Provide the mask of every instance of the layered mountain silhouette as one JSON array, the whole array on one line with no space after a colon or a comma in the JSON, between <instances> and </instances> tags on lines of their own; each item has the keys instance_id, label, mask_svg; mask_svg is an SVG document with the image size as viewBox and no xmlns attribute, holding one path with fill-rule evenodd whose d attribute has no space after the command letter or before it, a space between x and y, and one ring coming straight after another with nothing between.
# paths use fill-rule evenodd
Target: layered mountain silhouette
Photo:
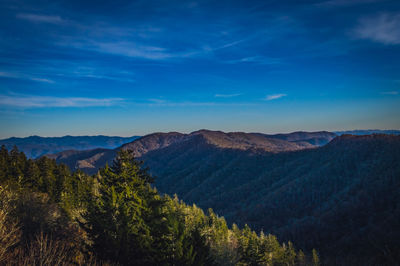
<instances>
[{"instance_id":1,"label":"layered mountain silhouette","mask_svg":"<svg viewBox=\"0 0 400 266\"><path fill-rule=\"evenodd\" d=\"M298 150L317 147L322 143L327 143L337 135L329 132L298 132L287 134L269 135L257 133L249 133L237 132L225 133L221 131L200 130L188 134L184 134L176 132L164 133L154 133L140 138L115 149L100 149L80 151L73 151L69 150L54 154L48 154L47 156L68 165L72 169L80 169L90 174L96 173L98 169L107 163L111 163L119 149L127 149L132 150L137 158L139 158L152 151L161 150L167 147L171 149L179 149L181 145L185 145L188 143L194 143L194 145L209 145L218 149L237 150L252 152L266 152L275 153Z\"/></svg>"},{"instance_id":2,"label":"layered mountain silhouette","mask_svg":"<svg viewBox=\"0 0 400 266\"><path fill-rule=\"evenodd\" d=\"M19 150L24 152L27 157L32 158L37 158L46 154L56 153L67 150L85 150L99 148L113 149L138 138L138 136L128 137L113 137L100 135L98 136L75 136L53 137L46 137L32 136L24 138L18 138L14 137L6 139L0 140L0 146L5 145L8 150L12 149L14 145L18 147Z\"/></svg>"}]
</instances>

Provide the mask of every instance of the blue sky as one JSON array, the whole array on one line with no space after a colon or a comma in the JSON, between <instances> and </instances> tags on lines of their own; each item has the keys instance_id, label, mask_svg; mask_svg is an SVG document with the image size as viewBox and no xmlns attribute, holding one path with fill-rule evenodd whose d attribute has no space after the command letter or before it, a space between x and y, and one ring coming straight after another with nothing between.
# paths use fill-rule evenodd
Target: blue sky
<instances>
[{"instance_id":1,"label":"blue sky","mask_svg":"<svg viewBox=\"0 0 400 266\"><path fill-rule=\"evenodd\" d=\"M141 135L157 131L175 131L188 132L203 128L231 131L262 132L270 133L300 130L339 130L372 128L389 129L400 129L400 1L369 0L285 1L178 1L171 0L141 1L54 1L3 0L0 4L0 137L39 135L45 136L78 135Z\"/></svg>"}]
</instances>

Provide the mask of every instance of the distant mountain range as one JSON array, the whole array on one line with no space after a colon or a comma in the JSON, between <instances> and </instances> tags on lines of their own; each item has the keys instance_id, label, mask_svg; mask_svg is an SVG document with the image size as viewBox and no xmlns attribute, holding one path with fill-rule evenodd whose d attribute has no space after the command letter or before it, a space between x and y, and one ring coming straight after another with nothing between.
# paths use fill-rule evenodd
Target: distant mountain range
<instances>
[{"instance_id":1,"label":"distant mountain range","mask_svg":"<svg viewBox=\"0 0 400 266\"><path fill-rule=\"evenodd\" d=\"M380 134L385 134L400 135L400 130L385 130L373 129L370 129L366 130L358 130L342 131L333 132L336 133L338 135L348 134L355 135L361 135Z\"/></svg>"},{"instance_id":2,"label":"distant mountain range","mask_svg":"<svg viewBox=\"0 0 400 266\"><path fill-rule=\"evenodd\" d=\"M15 144L21 152L22 151L30 158L37 158L46 154L55 153L67 150L85 150L97 148L102 148L113 149L138 138L138 136L128 137L113 137L100 135L98 136L75 136L53 137L46 137L32 136L24 138L18 138L14 137L6 139L0 140L0 146L5 145L8 150L12 149Z\"/></svg>"},{"instance_id":3,"label":"distant mountain range","mask_svg":"<svg viewBox=\"0 0 400 266\"><path fill-rule=\"evenodd\" d=\"M9 151L15 145L30 158L37 158L46 154L52 154L65 151L69 154L73 153L77 155L77 151L85 151L93 149L117 149L124 144L129 143L141 137L139 136L126 137L112 136L107 136L99 135L97 136L74 136L52 137L47 137L33 136L22 138L13 137L0 140L0 146L4 144ZM254 143L244 145L245 140L243 140L239 147L237 142L232 148L240 148L240 149L255 148L257 149L259 145L264 146L260 149L268 149L262 142L264 138L285 140L286 141L297 144L297 146L292 146L292 149L307 148L324 145L337 135L349 134L356 135L367 135L376 133L400 135L400 130L351 130L353 131L321 132L296 132L285 134L276 134L272 135L259 133L227 133L231 135L234 134L237 141L240 134L246 134L251 137ZM174 133L154 133L157 134L170 134ZM176 135L186 135L177 132ZM213 138L210 133L209 139ZM151 134L146 136L150 136L155 134ZM162 147L169 143L165 143ZM259 140L256 139L258 135Z\"/></svg>"},{"instance_id":4,"label":"distant mountain range","mask_svg":"<svg viewBox=\"0 0 400 266\"><path fill-rule=\"evenodd\" d=\"M219 131L200 130L188 134L184 134L176 132L164 133L156 133L144 136L132 142L123 145L115 149L100 149L85 151L66 151L54 154L45 155L51 158L55 159L59 162L67 164L72 169L80 169L90 174L96 173L98 169L107 163L111 163L119 149L128 149L133 151L135 156L139 158L152 151L157 150L161 150L168 147L173 147L190 143L206 143L216 148L223 150L237 150L253 152L253 153L262 152L277 153L282 152L299 150L318 147L320 143L327 143L337 135L329 132L298 132L287 134L269 135L257 133L248 133L236 132L226 133Z\"/></svg>"}]
</instances>

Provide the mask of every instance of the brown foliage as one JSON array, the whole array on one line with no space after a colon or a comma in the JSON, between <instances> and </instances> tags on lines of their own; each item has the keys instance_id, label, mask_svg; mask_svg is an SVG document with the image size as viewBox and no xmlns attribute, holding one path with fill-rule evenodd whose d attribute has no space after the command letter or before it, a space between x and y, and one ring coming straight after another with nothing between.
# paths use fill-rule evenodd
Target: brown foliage
<instances>
[{"instance_id":1,"label":"brown foliage","mask_svg":"<svg viewBox=\"0 0 400 266\"><path fill-rule=\"evenodd\" d=\"M21 235L21 231L18 225L18 222L14 220L10 217L10 213L12 209L12 205L16 195L6 188L0 186L0 264L8 260L10 255L10 251L19 243Z\"/></svg>"}]
</instances>

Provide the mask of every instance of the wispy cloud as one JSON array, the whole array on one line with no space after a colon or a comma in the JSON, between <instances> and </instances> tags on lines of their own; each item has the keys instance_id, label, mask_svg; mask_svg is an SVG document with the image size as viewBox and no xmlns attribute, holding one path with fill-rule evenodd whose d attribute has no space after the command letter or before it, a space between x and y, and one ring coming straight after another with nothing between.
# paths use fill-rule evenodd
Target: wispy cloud
<instances>
[{"instance_id":1,"label":"wispy cloud","mask_svg":"<svg viewBox=\"0 0 400 266\"><path fill-rule=\"evenodd\" d=\"M64 19L56 15L48 15L20 13L15 17L35 23L46 23L60 25L68 25L79 35L60 35L55 44L62 46L73 47L79 49L123 56L153 60L163 60L180 57L187 57L189 53L171 51L163 47L146 43L143 41L149 38L149 35L157 39L155 35L162 30L152 27L140 27L136 28L128 27L117 27L105 23L83 24L76 21Z\"/></svg>"},{"instance_id":2,"label":"wispy cloud","mask_svg":"<svg viewBox=\"0 0 400 266\"><path fill-rule=\"evenodd\" d=\"M18 75L16 73L8 72L0 72L0 77L13 78L18 78Z\"/></svg>"},{"instance_id":3,"label":"wispy cloud","mask_svg":"<svg viewBox=\"0 0 400 266\"><path fill-rule=\"evenodd\" d=\"M158 99L147 99L148 103L144 103L146 106L153 107L202 107L223 106L247 106L254 105L254 103L232 102L228 103L214 102L213 101L207 102L185 101L173 101ZM143 103L139 104L137 103L135 104L139 105L143 105Z\"/></svg>"},{"instance_id":4,"label":"wispy cloud","mask_svg":"<svg viewBox=\"0 0 400 266\"><path fill-rule=\"evenodd\" d=\"M268 101L277 99L287 96L287 94L275 94L271 95L267 95L265 99L266 100Z\"/></svg>"},{"instance_id":5,"label":"wispy cloud","mask_svg":"<svg viewBox=\"0 0 400 266\"><path fill-rule=\"evenodd\" d=\"M120 56L157 61L167 61L182 60L192 58L208 58L231 64L240 63L267 64L280 64L279 60L256 55L251 49L241 50L242 51L248 51L238 59L232 60L219 55L224 53L224 49L237 49L239 45L251 45L254 41L261 39L265 41L268 33L268 40L274 39L272 35L282 34L282 21L278 21L279 26L269 27L268 31L264 30L258 30L254 31L250 34L246 34L245 38L239 33L241 28L235 25L235 19L231 22L217 25L219 31L224 32L223 38L219 38L221 34L216 35L214 31L204 30L203 28L197 29L195 38L188 38L184 36L191 36L192 30L189 32L178 33L162 24L157 25L160 21L155 20L154 25L128 25L120 27L106 21L93 23L84 23L77 21L64 18L58 15L50 15L27 13L19 13L17 18L37 23L46 23L58 25L68 25L71 31L55 33L51 40L56 45L68 48L72 47L76 49ZM165 42L166 37L174 42ZM200 41L196 36L202 36ZM236 31L231 29L237 27ZM275 22L270 24L275 26ZM284 27L285 30L290 27Z\"/></svg>"},{"instance_id":6,"label":"wispy cloud","mask_svg":"<svg viewBox=\"0 0 400 266\"><path fill-rule=\"evenodd\" d=\"M166 101L164 102L153 102L148 104L148 106L153 107L193 107L212 106L217 106L224 105L219 103L213 102L189 102L191 101L177 102Z\"/></svg>"},{"instance_id":7,"label":"wispy cloud","mask_svg":"<svg viewBox=\"0 0 400 266\"><path fill-rule=\"evenodd\" d=\"M121 98L95 98L73 97L58 97L44 96L22 95L0 95L0 106L4 106L22 108L35 108L58 107L87 107L106 106L110 106L119 104L124 100Z\"/></svg>"},{"instance_id":8,"label":"wispy cloud","mask_svg":"<svg viewBox=\"0 0 400 266\"><path fill-rule=\"evenodd\" d=\"M388 95L397 95L400 93L397 91L384 91L386 92L381 92L381 94Z\"/></svg>"},{"instance_id":9,"label":"wispy cloud","mask_svg":"<svg viewBox=\"0 0 400 266\"><path fill-rule=\"evenodd\" d=\"M343 7L355 5L366 4L381 1L379 0L327 0L329 1L325 1L315 4L315 6L320 7L326 8Z\"/></svg>"},{"instance_id":10,"label":"wispy cloud","mask_svg":"<svg viewBox=\"0 0 400 266\"><path fill-rule=\"evenodd\" d=\"M121 55L131 57L137 57L147 59L159 60L163 59L167 59L174 56L167 52L164 48L152 46L143 46L133 42L113 42L109 43L105 42L97 42L93 43L94 49L98 51L113 54Z\"/></svg>"},{"instance_id":11,"label":"wispy cloud","mask_svg":"<svg viewBox=\"0 0 400 266\"><path fill-rule=\"evenodd\" d=\"M214 97L219 98L229 98L236 97L242 95L241 93L236 93L232 94L215 94Z\"/></svg>"},{"instance_id":12,"label":"wispy cloud","mask_svg":"<svg viewBox=\"0 0 400 266\"><path fill-rule=\"evenodd\" d=\"M283 64L283 63L282 59L278 58L273 58L262 56L251 56L249 57L245 57L237 59L231 60L227 60L226 63L236 64L237 63L251 63L263 65L278 65Z\"/></svg>"},{"instance_id":13,"label":"wispy cloud","mask_svg":"<svg viewBox=\"0 0 400 266\"><path fill-rule=\"evenodd\" d=\"M67 22L59 16L53 15L47 15L31 14L21 13L16 15L17 18L27 20L31 22L40 23L60 24L64 24Z\"/></svg>"},{"instance_id":14,"label":"wispy cloud","mask_svg":"<svg viewBox=\"0 0 400 266\"><path fill-rule=\"evenodd\" d=\"M148 99L149 102L157 104L162 104L166 102L166 100L154 98L152 98Z\"/></svg>"},{"instance_id":15,"label":"wispy cloud","mask_svg":"<svg viewBox=\"0 0 400 266\"><path fill-rule=\"evenodd\" d=\"M96 41L88 40L90 41L85 40L85 41L70 42L60 43L58 44L72 46L79 49L96 51L97 52L117 55L136 58L140 58L150 60L164 60L176 58L180 58L191 57L193 54L193 52L174 52L170 51L166 48L148 45L142 45L138 42L132 41L110 42Z\"/></svg>"},{"instance_id":16,"label":"wispy cloud","mask_svg":"<svg viewBox=\"0 0 400 266\"><path fill-rule=\"evenodd\" d=\"M31 77L30 80L40 82L50 83L54 83L55 82L49 79L41 78L39 78Z\"/></svg>"},{"instance_id":17,"label":"wispy cloud","mask_svg":"<svg viewBox=\"0 0 400 266\"><path fill-rule=\"evenodd\" d=\"M11 78L29 80L39 82L50 83L54 83L54 81L46 78L37 77L24 74L13 72L0 72L0 77Z\"/></svg>"},{"instance_id":18,"label":"wispy cloud","mask_svg":"<svg viewBox=\"0 0 400 266\"><path fill-rule=\"evenodd\" d=\"M378 16L365 18L361 19L356 27L352 32L355 38L360 39L366 39L385 44L389 44L393 45L400 44L400 14L395 14L383 13Z\"/></svg>"},{"instance_id":19,"label":"wispy cloud","mask_svg":"<svg viewBox=\"0 0 400 266\"><path fill-rule=\"evenodd\" d=\"M71 74L67 73L57 74L60 76L71 77L76 78L74 77L82 78L99 79L115 81L122 82L129 82L131 83L136 81L132 78L132 72L116 71L114 69L110 70L109 69L105 70L99 70L99 68L87 67L83 66L79 66L74 69L72 69Z\"/></svg>"}]
</instances>

